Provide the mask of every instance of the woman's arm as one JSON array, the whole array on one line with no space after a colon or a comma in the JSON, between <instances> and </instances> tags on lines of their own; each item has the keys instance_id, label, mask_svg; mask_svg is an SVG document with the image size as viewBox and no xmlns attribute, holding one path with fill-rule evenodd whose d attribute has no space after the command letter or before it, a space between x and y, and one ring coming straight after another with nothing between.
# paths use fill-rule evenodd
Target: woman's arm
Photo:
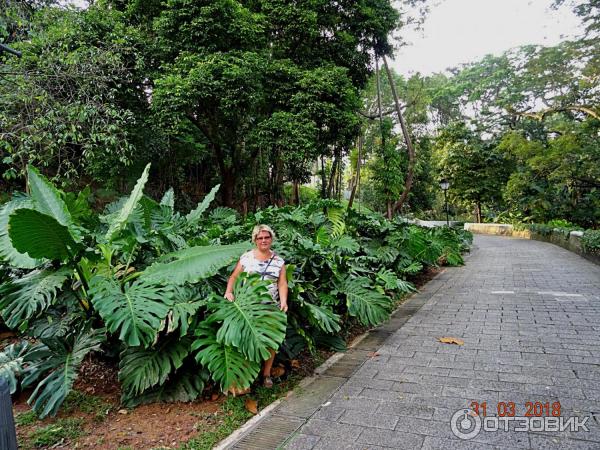
<instances>
[{"instance_id":1,"label":"woman's arm","mask_svg":"<svg viewBox=\"0 0 600 450\"><path fill-rule=\"evenodd\" d=\"M234 300L233 289L236 280L239 275L243 270L241 262L239 260L231 275L228 280L226 291L224 296L227 300L232 301Z\"/></svg>"},{"instance_id":2,"label":"woman's arm","mask_svg":"<svg viewBox=\"0 0 600 450\"><path fill-rule=\"evenodd\" d=\"M278 280L278 288L280 300L280 309L286 313L288 309L287 298L288 300L288 287L286 269L285 265L282 265L280 273Z\"/></svg>"}]
</instances>

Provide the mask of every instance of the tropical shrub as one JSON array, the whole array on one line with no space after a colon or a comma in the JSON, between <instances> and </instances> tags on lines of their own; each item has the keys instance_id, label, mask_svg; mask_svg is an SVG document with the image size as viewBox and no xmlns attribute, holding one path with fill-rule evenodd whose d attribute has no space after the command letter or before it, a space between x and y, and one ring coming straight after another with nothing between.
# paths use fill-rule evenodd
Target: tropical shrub
<instances>
[{"instance_id":1,"label":"tropical shrub","mask_svg":"<svg viewBox=\"0 0 600 450\"><path fill-rule=\"evenodd\" d=\"M142 193L149 176L149 164L129 195L107 206L102 215L91 212L84 192L77 196L59 191L33 167L28 168L29 195L17 194L0 209L0 315L8 327L15 329L34 344L13 345L0 354L0 374L9 380L12 390L31 386L34 390L28 402L41 417L55 414L71 389L83 359L94 352L117 357L123 404L131 406L151 401L187 401L196 399L210 382L223 389L249 387L258 374L261 362L269 357L269 349L280 348L283 357L292 358L305 348L313 351L318 345L343 350L345 345L340 333L350 321L373 327L387 319L394 306L394 296L415 290L407 277L437 263L462 264L461 252L468 248L469 234L448 228L427 229L345 209L332 200L316 201L300 207L267 208L242 219L232 208L209 208L219 187L215 187L193 210L184 216L174 210L174 192L169 189L158 203ZM232 265L250 246L248 238L255 223L270 223L279 233L274 249L285 259L290 290L288 315L269 302L268 284L255 276L241 275L235 285L236 302L227 302L222 295Z\"/></svg>"}]
</instances>

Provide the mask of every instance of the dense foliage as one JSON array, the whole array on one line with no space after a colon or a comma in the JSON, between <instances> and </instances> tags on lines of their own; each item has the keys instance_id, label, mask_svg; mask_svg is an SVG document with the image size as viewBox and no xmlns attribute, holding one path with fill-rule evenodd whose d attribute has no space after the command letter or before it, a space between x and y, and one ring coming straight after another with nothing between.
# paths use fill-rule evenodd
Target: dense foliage
<instances>
[{"instance_id":1,"label":"dense foliage","mask_svg":"<svg viewBox=\"0 0 600 450\"><path fill-rule=\"evenodd\" d=\"M118 359L123 404L132 405L150 401L192 400L199 396L210 379L222 389L248 387L258 375L261 362L269 357L269 350L282 345L282 354L291 359L305 348L314 350L318 344L341 349L345 348L339 330L353 320L370 327L385 320L394 306L394 296L415 290L405 277L420 272L426 266L440 263L459 264L470 235L451 229L425 229L373 215L358 214L331 200L315 202L302 207L266 208L243 219L231 208L217 207L208 212L218 185L186 216L174 211L174 190L167 191L158 203L142 193L150 175L148 165L129 195L107 206L100 216L91 211L85 190L77 197L63 193L30 165L27 172L30 195L16 195L0 209L0 313L7 326L20 332L32 342L9 347L0 356L0 374L9 379L13 391L20 387L35 387L29 402L40 416L55 414L71 389L83 359L93 351ZM290 310L287 316L270 303L266 283L255 276L241 276L235 287L235 303L222 298L226 279L239 255L249 247L248 237L254 224L267 222L280 234L275 249L287 262Z\"/></svg>"}]
</instances>

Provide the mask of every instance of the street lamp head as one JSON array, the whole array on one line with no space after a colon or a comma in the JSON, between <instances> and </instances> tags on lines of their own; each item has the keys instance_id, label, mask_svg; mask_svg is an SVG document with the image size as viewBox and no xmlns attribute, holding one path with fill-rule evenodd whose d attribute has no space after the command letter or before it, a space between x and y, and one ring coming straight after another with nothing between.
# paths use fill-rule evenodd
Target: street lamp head
<instances>
[{"instance_id":1,"label":"street lamp head","mask_svg":"<svg viewBox=\"0 0 600 450\"><path fill-rule=\"evenodd\" d=\"M449 189L450 184L447 179L443 178L445 179L440 180L439 184L441 189L445 191Z\"/></svg>"}]
</instances>

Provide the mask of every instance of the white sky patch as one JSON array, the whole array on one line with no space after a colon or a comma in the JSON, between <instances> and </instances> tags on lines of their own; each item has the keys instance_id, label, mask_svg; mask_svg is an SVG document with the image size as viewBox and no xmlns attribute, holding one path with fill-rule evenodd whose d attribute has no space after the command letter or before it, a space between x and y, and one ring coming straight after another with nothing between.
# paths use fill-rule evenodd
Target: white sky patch
<instances>
[{"instance_id":1,"label":"white sky patch","mask_svg":"<svg viewBox=\"0 0 600 450\"><path fill-rule=\"evenodd\" d=\"M550 9L551 0L445 0L440 4L433 7L423 26L422 31L408 30L401 31L402 38L413 44L395 51L396 58L391 64L396 71L404 75L419 72L426 75L436 72L441 72L450 67L454 67L462 63L474 62L489 54L498 55L511 48L528 44L536 44L551 46L581 33L580 19L575 16L569 8L564 7L557 11Z\"/></svg>"}]
</instances>

